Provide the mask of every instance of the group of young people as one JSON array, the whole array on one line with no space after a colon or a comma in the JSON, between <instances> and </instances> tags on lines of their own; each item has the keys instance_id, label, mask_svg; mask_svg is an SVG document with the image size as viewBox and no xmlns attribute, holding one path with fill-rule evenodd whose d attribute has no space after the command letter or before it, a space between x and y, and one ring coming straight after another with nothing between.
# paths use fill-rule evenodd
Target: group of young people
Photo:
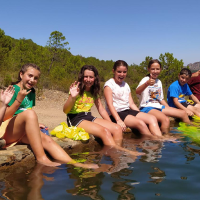
<instances>
[{"instance_id":1,"label":"group of young people","mask_svg":"<svg viewBox=\"0 0 200 200\"><path fill-rule=\"evenodd\" d=\"M139 109L135 104L132 98L130 87L125 81L129 67L125 61L119 60L114 63L113 70L113 77L108 80L104 86L104 92L106 108L103 107L100 98L100 83L98 71L93 65L84 65L81 69L77 81L71 84L69 91L69 96L63 107L63 112L66 113L68 125L84 128L86 132L100 138L105 146L109 146L118 150L127 152L134 155L142 155L139 153L131 151L122 147L123 133L127 127L138 130L143 136L152 139L163 139L165 134L163 134L168 132L170 123L168 116L179 118L186 123L190 123L189 116L195 114L200 116L200 102L192 93L187 83L192 75L189 69L183 68L178 76L178 80L170 85L167 96L168 104L164 99L162 84L158 77L161 71L161 63L156 59L149 61L148 69L149 74L142 79L136 89L136 94L138 95L140 104ZM40 76L40 68L34 64L25 64L21 69L19 73L18 80L13 86L9 86L6 90L1 92L0 103L0 123L2 123L0 133L0 137L6 140L6 147L18 143L30 144L37 161L42 164L50 166L57 166L61 163L70 163L79 167L97 168L98 166L94 164L86 164L76 163L50 136L46 135L40 131L41 124L38 123L38 119L36 113L31 109L35 104L35 92L34 87L37 83ZM91 115L91 107L95 104L98 111L102 118L97 118ZM55 160L55 161L50 160L45 153L45 149ZM192 101L187 101L184 97L188 95Z\"/></svg>"}]
</instances>

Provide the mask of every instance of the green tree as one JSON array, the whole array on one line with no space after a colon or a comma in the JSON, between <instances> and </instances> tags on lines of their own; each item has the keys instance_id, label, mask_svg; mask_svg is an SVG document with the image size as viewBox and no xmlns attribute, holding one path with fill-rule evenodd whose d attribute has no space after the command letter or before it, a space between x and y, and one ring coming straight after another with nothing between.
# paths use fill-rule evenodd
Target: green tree
<instances>
[{"instance_id":1,"label":"green tree","mask_svg":"<svg viewBox=\"0 0 200 200\"><path fill-rule=\"evenodd\" d=\"M53 31L50 35L49 39L47 43L47 45L49 49L49 51L51 55L51 62L48 70L48 74L49 74L52 67L55 61L59 61L60 60L60 56L64 51L62 50L70 50L69 46L67 49L67 45L69 45L68 41L67 43L66 40L66 39L61 32L57 31Z\"/></svg>"},{"instance_id":2,"label":"green tree","mask_svg":"<svg viewBox=\"0 0 200 200\"><path fill-rule=\"evenodd\" d=\"M146 73L148 69L148 67L149 61L153 59L152 57L148 56L146 57L145 58L145 62L144 60L141 64L140 62L140 72L143 73L145 72Z\"/></svg>"},{"instance_id":3,"label":"green tree","mask_svg":"<svg viewBox=\"0 0 200 200\"><path fill-rule=\"evenodd\" d=\"M68 76L74 77L75 80L77 80L79 72L82 66L86 64L81 60L80 56L72 56L68 59L67 64L67 68L66 73L67 71Z\"/></svg>"},{"instance_id":4,"label":"green tree","mask_svg":"<svg viewBox=\"0 0 200 200\"><path fill-rule=\"evenodd\" d=\"M163 87L166 95L166 93L170 84L176 80L177 80L178 75L180 71L183 67L183 63L184 64L182 59L180 60L179 61L176 57L175 59L172 53L166 53L163 55L164 54L160 54L159 59L161 63L163 70L161 71L160 78L162 81Z\"/></svg>"},{"instance_id":5,"label":"green tree","mask_svg":"<svg viewBox=\"0 0 200 200\"><path fill-rule=\"evenodd\" d=\"M131 87L133 91L135 90L138 84L141 80L142 78L148 74L148 65L150 60L152 60L152 57L147 56L144 61L139 64L141 65L136 65L134 64L129 66L128 74L127 76L132 82Z\"/></svg>"},{"instance_id":6,"label":"green tree","mask_svg":"<svg viewBox=\"0 0 200 200\"><path fill-rule=\"evenodd\" d=\"M0 31L0 67L5 66L5 63L8 57L9 51L11 50L12 46L11 38L10 37L5 35L5 33L1 28Z\"/></svg>"}]
</instances>

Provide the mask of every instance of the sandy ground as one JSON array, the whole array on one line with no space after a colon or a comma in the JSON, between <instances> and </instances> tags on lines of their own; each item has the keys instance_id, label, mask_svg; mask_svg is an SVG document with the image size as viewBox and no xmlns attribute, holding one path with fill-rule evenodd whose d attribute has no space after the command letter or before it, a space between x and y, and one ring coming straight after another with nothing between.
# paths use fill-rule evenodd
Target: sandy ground
<instances>
[{"instance_id":1,"label":"sandy ground","mask_svg":"<svg viewBox=\"0 0 200 200\"><path fill-rule=\"evenodd\" d=\"M36 112L38 116L39 123L41 123L49 127L49 130L51 130L55 128L55 127L59 125L59 123L66 121L66 116L63 112L63 106L66 100L67 100L68 94L60 91L52 90L44 90L42 95L36 101L36 106L33 108ZM92 111L93 116L97 117L101 117L100 116L95 106L93 106Z\"/></svg>"}]
</instances>

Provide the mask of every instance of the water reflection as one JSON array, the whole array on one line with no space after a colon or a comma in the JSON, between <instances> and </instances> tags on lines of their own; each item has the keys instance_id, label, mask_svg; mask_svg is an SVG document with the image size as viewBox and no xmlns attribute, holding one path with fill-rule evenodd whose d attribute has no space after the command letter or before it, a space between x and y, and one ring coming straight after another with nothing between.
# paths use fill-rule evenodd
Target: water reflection
<instances>
[{"instance_id":1,"label":"water reflection","mask_svg":"<svg viewBox=\"0 0 200 200\"><path fill-rule=\"evenodd\" d=\"M102 150L98 152L94 152L90 154L84 153L74 155L80 160L87 160L87 162L99 164L99 168L94 170L92 169L85 169L68 165L67 166L66 170L59 170L59 168L55 168L44 166L40 164L36 164L34 168L28 170L23 168L16 169L14 173L9 174L4 180L1 185L0 191L5 199L20 200L26 199L31 200L39 200L46 199L41 195L41 191L44 185L44 181L48 186L47 182L54 181L55 188L60 189L56 187L56 183L54 177L55 171L57 174L62 173L69 174L69 178L68 182L75 180L71 186L71 188L66 188L67 193L74 195L87 196L93 199L103 199L103 196L99 194L104 177L105 179L105 174L112 174L120 171L125 168L128 168L130 163L134 162L136 158L135 156L127 154L121 151L117 151L116 149L105 146ZM51 174L51 176L48 175Z\"/></svg>"},{"instance_id":2,"label":"water reflection","mask_svg":"<svg viewBox=\"0 0 200 200\"><path fill-rule=\"evenodd\" d=\"M164 179L166 176L165 172L157 167L152 167L152 169L156 171L149 173L150 174L150 178L153 180L148 182L151 182L157 184L161 183Z\"/></svg>"},{"instance_id":3,"label":"water reflection","mask_svg":"<svg viewBox=\"0 0 200 200\"><path fill-rule=\"evenodd\" d=\"M27 196L27 200L45 200L42 197L41 192L42 186L43 188L44 183L43 179L47 181L54 181L54 179L55 178L46 176L43 174L53 174L55 172L56 168L54 167L50 167L42 165L38 163L35 167L34 169L29 176L27 181L28 181L29 192Z\"/></svg>"},{"instance_id":4,"label":"water reflection","mask_svg":"<svg viewBox=\"0 0 200 200\"><path fill-rule=\"evenodd\" d=\"M113 190L118 193L119 193L119 195L117 199L123 199L130 200L134 200L135 198L134 194L129 193L129 190L133 189L133 186L132 185L128 185L126 181L122 181L120 182L114 182L113 185L112 190Z\"/></svg>"},{"instance_id":5,"label":"water reflection","mask_svg":"<svg viewBox=\"0 0 200 200\"><path fill-rule=\"evenodd\" d=\"M20 167L13 173L8 175L3 179L0 173L0 190L4 199L21 200L26 199L30 200L55 199L93 199L97 200L116 199L146 199L163 198L168 199L176 197L176 192L179 191L176 187L185 188L189 187L198 192L198 176L197 172L199 168L200 151L200 147L193 143L185 139L180 142L175 144L161 141L152 141L148 140L127 138L124 142L124 146L130 150L138 150L147 154L144 156L136 157L114 149L105 147L97 152L89 153L76 153L71 157L90 163L94 163L99 165L100 169L85 169L68 165L64 165L59 168L54 168L48 167L38 164L30 169L25 169ZM171 197L168 196L171 191ZM182 199L187 199L186 196ZM188 190L184 190L183 193Z\"/></svg>"},{"instance_id":6,"label":"water reflection","mask_svg":"<svg viewBox=\"0 0 200 200\"><path fill-rule=\"evenodd\" d=\"M67 192L74 195L83 196L87 196L91 198L92 199L102 199L104 198L100 195L98 193L100 189L101 184L102 186L103 181L102 181L104 177L104 173L100 173L95 175L97 176L87 178L83 178L78 176L77 173L74 173L75 169L74 168L69 178L76 179L75 183L75 187L67 190Z\"/></svg>"},{"instance_id":7,"label":"water reflection","mask_svg":"<svg viewBox=\"0 0 200 200\"><path fill-rule=\"evenodd\" d=\"M134 163L137 157L131 156L115 150L110 149L106 151L108 156L99 154L99 155L95 157L97 163L99 163L101 167L95 171L101 170L104 172L101 172L93 177L87 177L87 170L83 169L77 173L74 168L68 168L68 172L70 172L70 178L76 179L75 187L66 191L74 195L83 196L87 196L93 199L104 199L112 198L115 196L115 199L135 199L135 197L131 190L141 183L137 180L129 179L132 174L133 174L133 170L130 166L131 163ZM140 157L140 161L145 162L158 162L161 157L161 151L164 146L162 141L139 140L135 141L131 138L124 140L124 146L130 150L135 150L138 148L147 154ZM147 178L150 173L152 181L151 182L158 183L162 181L166 175L164 171L157 168L153 168L156 172L145 172ZM106 183L108 176L110 174L109 180L112 179L112 185L108 188L102 188ZM105 168L101 168L103 165ZM103 170L102 169L107 169Z\"/></svg>"},{"instance_id":8,"label":"water reflection","mask_svg":"<svg viewBox=\"0 0 200 200\"><path fill-rule=\"evenodd\" d=\"M51 174L55 172L56 168L48 167L37 163L33 170L28 170L25 174L24 170L20 172L16 171L5 178L7 179L4 180L5 185L4 189L1 189L2 195L5 199L18 200L26 199L29 200L41 200L43 199L41 195L41 189L44 184L43 178L44 179L48 181L53 181L53 178L50 178L42 174Z\"/></svg>"},{"instance_id":9,"label":"water reflection","mask_svg":"<svg viewBox=\"0 0 200 200\"><path fill-rule=\"evenodd\" d=\"M162 156L162 149L164 146L162 141L158 141L154 140L150 141L151 140L147 140L142 142L141 141L140 146L146 154L147 155L142 156L141 161L146 162L158 162L159 160Z\"/></svg>"},{"instance_id":10,"label":"water reflection","mask_svg":"<svg viewBox=\"0 0 200 200\"><path fill-rule=\"evenodd\" d=\"M129 180L128 178L133 172L133 170L131 169L124 169L116 173L111 174L111 177L115 179L115 182L113 182L112 190L118 193L118 198L116 199L128 199L126 200L132 199L134 200L135 198L133 193L132 195L129 191L133 189L135 184L136 185L139 184L136 180ZM119 181L116 181L117 180Z\"/></svg>"},{"instance_id":11,"label":"water reflection","mask_svg":"<svg viewBox=\"0 0 200 200\"><path fill-rule=\"evenodd\" d=\"M127 170L128 174L132 174L132 170L129 170L125 168L129 168L129 163L133 163L135 161L136 157L132 155L126 154L123 152L112 148L104 147L102 150L97 153L96 152L96 156L92 155L89 157L87 157L87 160L91 162L91 158L92 158L94 163L94 159L95 159L95 163L98 163L100 167L99 169L91 170L86 169L69 167L67 170L70 174L70 178L72 179L76 179L75 183L75 187L67 190L67 192L73 194L73 195L86 196L90 197L92 199L106 199L103 195L98 193L102 190L101 186L105 184L105 180L109 173L110 175L114 177L114 173L116 176L119 172L119 176L123 174L120 174L121 171ZM120 192L120 196L122 193L121 189L122 190L123 188L124 194L124 195L128 195L126 191L130 188L130 186L123 184L120 185L124 187L119 189L120 184L121 183L114 182L112 187L113 191L119 192ZM81 155L78 157L82 159L85 154Z\"/></svg>"},{"instance_id":12,"label":"water reflection","mask_svg":"<svg viewBox=\"0 0 200 200\"><path fill-rule=\"evenodd\" d=\"M14 174L11 174L7 176L4 180L5 187L1 191L2 194L1 194L4 199L18 200L22 199L26 199L28 191L28 189L26 179L26 175L24 172L25 171Z\"/></svg>"}]
</instances>

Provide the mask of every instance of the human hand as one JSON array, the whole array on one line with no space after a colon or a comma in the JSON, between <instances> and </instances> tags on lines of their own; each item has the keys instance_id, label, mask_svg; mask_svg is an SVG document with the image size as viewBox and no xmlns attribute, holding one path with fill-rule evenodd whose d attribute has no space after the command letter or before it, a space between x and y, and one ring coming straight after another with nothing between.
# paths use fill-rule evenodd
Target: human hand
<instances>
[{"instance_id":1,"label":"human hand","mask_svg":"<svg viewBox=\"0 0 200 200\"><path fill-rule=\"evenodd\" d=\"M27 91L27 90L23 88L23 84L21 80L20 85L20 91L18 92L17 99L18 101L22 102L26 95L28 95L31 91L32 90Z\"/></svg>"},{"instance_id":2,"label":"human hand","mask_svg":"<svg viewBox=\"0 0 200 200\"><path fill-rule=\"evenodd\" d=\"M148 79L147 84L151 86L155 84L155 79L153 79L151 75L150 73L149 80Z\"/></svg>"},{"instance_id":3,"label":"human hand","mask_svg":"<svg viewBox=\"0 0 200 200\"><path fill-rule=\"evenodd\" d=\"M126 130L126 126L124 122L120 119L121 120L117 120L117 124L121 126L119 127L121 127L123 132L127 131Z\"/></svg>"},{"instance_id":4,"label":"human hand","mask_svg":"<svg viewBox=\"0 0 200 200\"><path fill-rule=\"evenodd\" d=\"M10 85L11 86L8 86L5 90L1 90L1 92L0 101L6 105L9 103L12 98L15 91L14 92L14 87Z\"/></svg>"},{"instance_id":5,"label":"human hand","mask_svg":"<svg viewBox=\"0 0 200 200\"><path fill-rule=\"evenodd\" d=\"M194 114L191 110L187 109L186 108L186 112L188 116L193 116Z\"/></svg>"},{"instance_id":6,"label":"human hand","mask_svg":"<svg viewBox=\"0 0 200 200\"><path fill-rule=\"evenodd\" d=\"M43 124L39 123L39 128L44 129L42 128L46 128L47 127Z\"/></svg>"},{"instance_id":7,"label":"human hand","mask_svg":"<svg viewBox=\"0 0 200 200\"><path fill-rule=\"evenodd\" d=\"M78 96L80 91L79 86L80 82L75 81L75 82L71 84L70 89L70 93L73 99L74 98Z\"/></svg>"}]
</instances>

